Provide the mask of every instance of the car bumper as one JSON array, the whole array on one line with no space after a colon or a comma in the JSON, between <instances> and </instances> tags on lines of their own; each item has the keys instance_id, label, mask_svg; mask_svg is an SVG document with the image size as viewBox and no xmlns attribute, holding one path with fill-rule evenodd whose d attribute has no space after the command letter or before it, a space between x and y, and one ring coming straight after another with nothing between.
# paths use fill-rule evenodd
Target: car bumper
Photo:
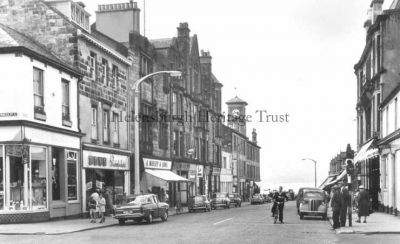
<instances>
[{"instance_id":1,"label":"car bumper","mask_svg":"<svg viewBox=\"0 0 400 244\"><path fill-rule=\"evenodd\" d=\"M212 206L215 207L226 206L229 204L227 203L213 203Z\"/></svg>"},{"instance_id":2,"label":"car bumper","mask_svg":"<svg viewBox=\"0 0 400 244\"><path fill-rule=\"evenodd\" d=\"M191 206L193 207L189 207L189 209L193 210L208 209L208 207L206 206Z\"/></svg>"},{"instance_id":3,"label":"car bumper","mask_svg":"<svg viewBox=\"0 0 400 244\"><path fill-rule=\"evenodd\" d=\"M129 213L125 214L121 214L115 215L113 217L116 219L134 219L141 218L145 217L145 215L140 213Z\"/></svg>"}]
</instances>

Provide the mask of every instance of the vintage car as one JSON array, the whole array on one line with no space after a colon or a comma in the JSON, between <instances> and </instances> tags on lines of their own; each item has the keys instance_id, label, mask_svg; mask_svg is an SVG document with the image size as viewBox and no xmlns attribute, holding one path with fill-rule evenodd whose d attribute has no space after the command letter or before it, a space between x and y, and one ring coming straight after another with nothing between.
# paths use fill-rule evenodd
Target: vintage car
<instances>
[{"instance_id":1,"label":"vintage car","mask_svg":"<svg viewBox=\"0 0 400 244\"><path fill-rule=\"evenodd\" d=\"M327 216L327 211L328 205L327 198L324 191L322 189L316 188L306 188L301 191L298 197L299 203L298 213L300 217L300 219L303 219L305 215L306 216L320 216L325 220Z\"/></svg>"},{"instance_id":2,"label":"vintage car","mask_svg":"<svg viewBox=\"0 0 400 244\"><path fill-rule=\"evenodd\" d=\"M309 189L314 189L316 188L308 187L301 187L303 188L299 188L296 198L296 204L297 212L299 213L300 200L300 196L302 195L304 190Z\"/></svg>"},{"instance_id":3,"label":"vintage car","mask_svg":"<svg viewBox=\"0 0 400 244\"><path fill-rule=\"evenodd\" d=\"M229 208L230 208L230 199L228 198L226 193L214 193L212 196L211 205L212 209L215 209L219 207L223 207L224 209Z\"/></svg>"},{"instance_id":4,"label":"vintage car","mask_svg":"<svg viewBox=\"0 0 400 244\"><path fill-rule=\"evenodd\" d=\"M196 210L204 210L205 212L207 211L211 211L211 204L207 196L205 195L198 195L190 198L188 204L188 208L189 212L193 212Z\"/></svg>"},{"instance_id":5,"label":"vintage car","mask_svg":"<svg viewBox=\"0 0 400 244\"><path fill-rule=\"evenodd\" d=\"M154 218L161 218L162 221L167 221L168 217L168 213L169 205L163 202L160 202L157 195L153 194L143 195L131 196L127 197L125 201L120 205L115 208L114 218L118 220L119 224L122 225L128 220L132 220L138 223L145 219L148 223L152 223Z\"/></svg>"},{"instance_id":6,"label":"vintage car","mask_svg":"<svg viewBox=\"0 0 400 244\"><path fill-rule=\"evenodd\" d=\"M265 201L261 194L254 194L250 199L250 204L261 204L265 203Z\"/></svg>"},{"instance_id":7,"label":"vintage car","mask_svg":"<svg viewBox=\"0 0 400 244\"><path fill-rule=\"evenodd\" d=\"M230 204L233 205L235 205L235 207L241 207L241 203L242 201L240 195L237 193L228 193L227 195L230 200Z\"/></svg>"}]
</instances>

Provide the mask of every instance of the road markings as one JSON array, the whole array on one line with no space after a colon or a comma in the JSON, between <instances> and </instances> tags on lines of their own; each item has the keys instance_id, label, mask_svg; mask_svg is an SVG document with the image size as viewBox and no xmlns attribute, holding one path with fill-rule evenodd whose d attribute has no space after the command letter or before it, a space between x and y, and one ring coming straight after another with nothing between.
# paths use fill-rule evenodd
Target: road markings
<instances>
[{"instance_id":1,"label":"road markings","mask_svg":"<svg viewBox=\"0 0 400 244\"><path fill-rule=\"evenodd\" d=\"M215 223L212 225L217 225L222 223L233 219L234 218L228 218L230 219L226 219Z\"/></svg>"}]
</instances>

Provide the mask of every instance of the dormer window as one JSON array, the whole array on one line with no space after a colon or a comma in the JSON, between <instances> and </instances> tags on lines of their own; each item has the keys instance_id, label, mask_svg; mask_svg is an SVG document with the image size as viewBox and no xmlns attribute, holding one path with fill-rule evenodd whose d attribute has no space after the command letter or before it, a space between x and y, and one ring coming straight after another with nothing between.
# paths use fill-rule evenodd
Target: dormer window
<instances>
[{"instance_id":1,"label":"dormer window","mask_svg":"<svg viewBox=\"0 0 400 244\"><path fill-rule=\"evenodd\" d=\"M89 25L89 20L90 14L86 11L84 10L84 6L81 6L80 3L77 3L71 2L71 20L80 26L87 31L89 31L90 30Z\"/></svg>"}]
</instances>

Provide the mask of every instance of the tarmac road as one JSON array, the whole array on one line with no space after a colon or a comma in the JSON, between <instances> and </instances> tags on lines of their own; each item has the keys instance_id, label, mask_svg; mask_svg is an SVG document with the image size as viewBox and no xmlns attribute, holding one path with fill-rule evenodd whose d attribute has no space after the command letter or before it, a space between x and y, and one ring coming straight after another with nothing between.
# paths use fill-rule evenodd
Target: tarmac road
<instances>
[{"instance_id":1,"label":"tarmac road","mask_svg":"<svg viewBox=\"0 0 400 244\"><path fill-rule=\"evenodd\" d=\"M149 243L153 244L164 243L288 243L399 243L400 235L359 235L353 234L339 235L332 231L329 222L314 218L300 220L296 212L295 203L293 201L285 203L284 224L273 224L273 219L270 212L270 204L244 206L240 208L220 209L209 212L199 212L170 216L167 222L156 221L150 225L144 222L139 224L129 222L123 226L112 226L107 228L60 235L31 235L9 236L0 236L0 243L67 243L71 244L80 243L114 243Z\"/></svg>"}]
</instances>

